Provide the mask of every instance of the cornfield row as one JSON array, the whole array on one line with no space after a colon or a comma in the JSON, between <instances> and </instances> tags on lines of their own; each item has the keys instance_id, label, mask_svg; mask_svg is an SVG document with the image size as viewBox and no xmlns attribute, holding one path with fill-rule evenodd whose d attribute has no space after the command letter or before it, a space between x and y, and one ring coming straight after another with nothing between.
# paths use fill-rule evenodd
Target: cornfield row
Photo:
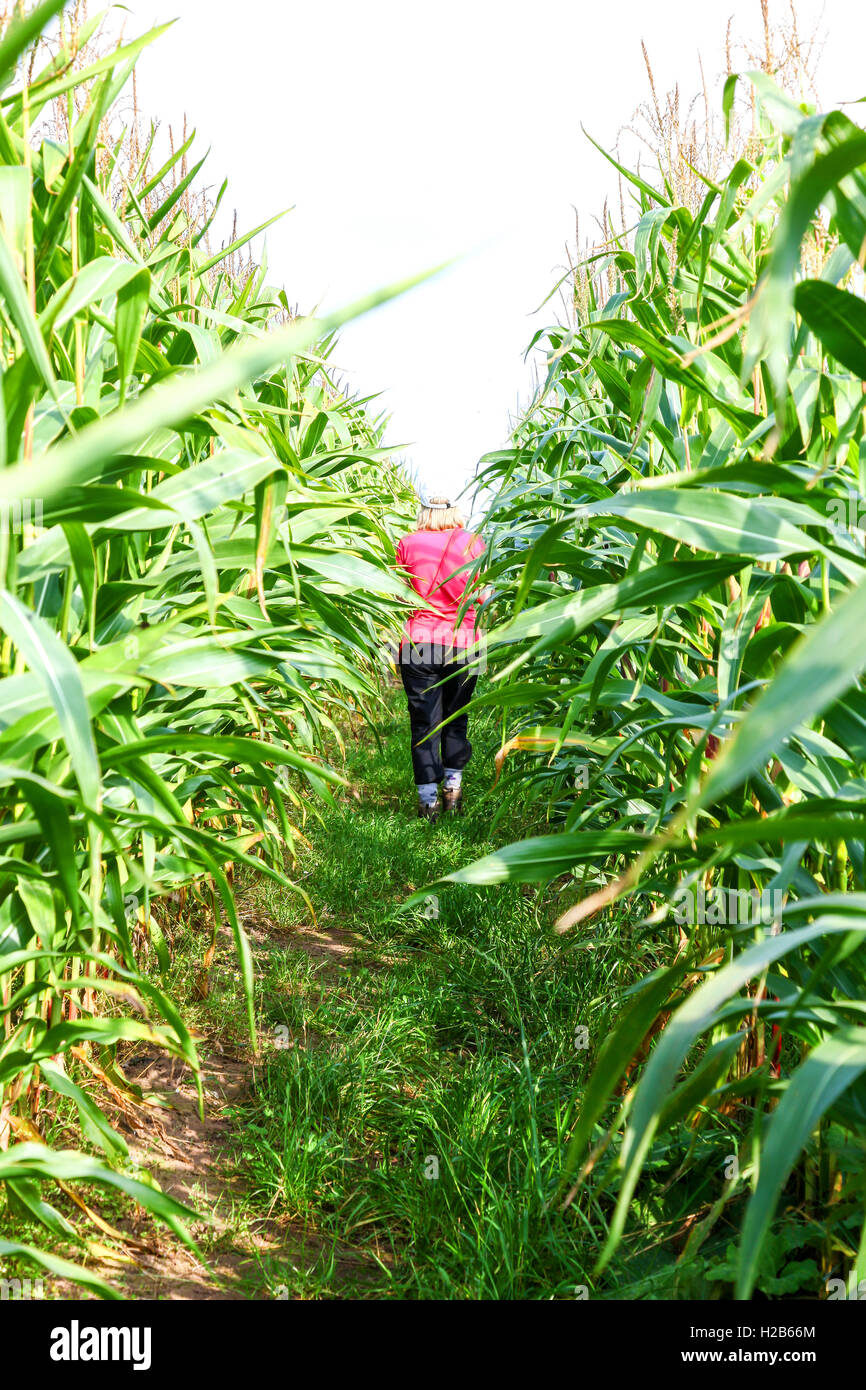
<instances>
[{"instance_id":1,"label":"cornfield row","mask_svg":"<svg viewBox=\"0 0 866 1390\"><path fill-rule=\"evenodd\" d=\"M573 324L546 332L547 376L507 447L484 458L477 479L491 494L484 576L496 590L488 682L473 702L502 716L498 796L531 801L548 830L451 873L458 884L557 883L562 950L590 949L607 913L626 903L632 952L647 968L595 1058L557 1189L544 1198L603 1230L599 1275L645 1227L664 1227L667 1188L689 1184L698 1211L679 1258L693 1263L726 1212L742 1230L730 1260L740 1297L813 1287L820 1270L866 1276L864 1211L866 826L866 529L866 313L861 292L866 229L866 133L839 111L822 116L752 72L757 115L747 150L696 205L684 206L672 179L619 170L634 196L636 223L572 272ZM88 1249L106 1225L79 1190L98 1183L121 1189L186 1239L187 1210L126 1168L127 1146L112 1118L141 1104L120 1063L124 1044L152 1042L198 1069L197 1045L178 1006L143 962L168 963L160 924L167 901L190 894L209 916L206 970L222 920L231 927L255 1045L252 958L231 894L234 865L245 865L304 898L284 866L339 779L324 757L345 713L375 701L380 640L398 625L405 591L391 570L394 536L409 525L412 489L383 446L384 421L334 383L326 360L339 320L293 320L265 271L230 273L246 237L215 253L205 249L214 206L192 218L187 141L158 169L106 122L150 34L99 58L61 28L41 69L33 45L63 6L49 0L11 22L0 40L0 450L0 1174L9 1216ZM3 1238L0 1255L20 1256L110 1295L91 1267ZM85 1146L60 1152L44 1143L45 1121L58 1096L75 1106ZM723 106L730 119L739 85L729 77ZM797 1219L778 1219L793 1193Z\"/></svg>"},{"instance_id":2,"label":"cornfield row","mask_svg":"<svg viewBox=\"0 0 866 1390\"><path fill-rule=\"evenodd\" d=\"M336 388L326 365L336 321L288 321L286 297L267 286L264 269L240 281L223 269L246 238L211 256L203 248L207 225L191 224L182 197L198 167L178 178L183 146L154 174L129 166L118 198L116 167L124 132L106 149L104 123L151 34L83 66L62 30L51 61L34 69L29 47L62 6L50 0L8 26L0 45L0 336L2 343L0 645L0 1177L10 1214L86 1245L105 1224L75 1192L80 1181L119 1187L184 1235L178 1203L121 1171L128 1147L109 1117L141 1104L116 1062L117 1043L146 1039L198 1068L197 1046L176 1005L140 968L145 952L167 961L154 901L193 892L211 918L207 968L222 914L233 932L253 1036L251 952L233 905L232 867L249 863L295 892L282 867L303 823L340 780L321 757L336 711L374 698L378 643L400 612L401 585L389 570L395 529L404 529L411 490L382 447L383 422ZM83 1135L105 1158L46 1148L39 1125L55 1094L75 1102ZM104 1281L41 1250L1 1240L0 1254L23 1253L106 1294ZM55 103L69 100L68 142L34 142L32 132ZM84 1211L75 1227L49 1199L56 1184Z\"/></svg>"},{"instance_id":3,"label":"cornfield row","mask_svg":"<svg viewBox=\"0 0 866 1390\"><path fill-rule=\"evenodd\" d=\"M559 1195L592 1218L609 1213L599 1274L636 1225L664 1222L666 1185L692 1183L696 1220L680 1258L693 1261L729 1204L742 1233L734 1261L738 1295L819 1287L818 1267L792 1252L821 1244L824 1271L866 1273L862 1146L866 1124L865 771L866 566L864 543L866 324L861 278L866 237L866 134L843 113L815 114L755 71L747 76L761 113L751 151L691 209L677 203L672 185L620 169L637 207L633 227L574 270L575 323L546 332L547 376L509 446L483 459L478 480L496 492L488 523L489 571L507 618L491 635L493 686L474 703L502 711L502 790L529 788L554 832L521 841L450 875L462 884L559 881L563 905L557 922L566 948L587 949L613 903L630 906L632 947L649 965L599 1055L580 1107ZM786 1189L798 1211L780 1233L773 1217ZM730 76L723 97L729 118L739 79Z\"/></svg>"}]
</instances>

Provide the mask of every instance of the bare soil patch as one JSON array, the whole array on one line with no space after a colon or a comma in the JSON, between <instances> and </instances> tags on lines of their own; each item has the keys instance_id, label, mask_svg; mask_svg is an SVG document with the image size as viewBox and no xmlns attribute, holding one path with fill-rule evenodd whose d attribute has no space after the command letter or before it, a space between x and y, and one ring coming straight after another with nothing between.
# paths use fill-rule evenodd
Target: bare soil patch
<instances>
[{"instance_id":1,"label":"bare soil patch","mask_svg":"<svg viewBox=\"0 0 866 1390\"><path fill-rule=\"evenodd\" d=\"M252 1085L252 1054L234 1055L207 1041L200 1044L205 1115L201 1118L192 1072L179 1060L154 1050L138 1052L123 1065L128 1080L140 1085L149 1104L136 1111L136 1128L120 1121L133 1163L151 1172L165 1192L211 1219L187 1225L198 1246L207 1245L206 1263L198 1259L179 1239L146 1216L117 1223L131 1240L127 1251L113 1260L106 1254L92 1267L129 1300L265 1300L287 1296L267 1270L286 1264L308 1269L333 1248L331 1242L273 1213L251 1219L244 1180L234 1168L231 1155L232 1119L228 1110L247 1096ZM343 928L305 926L286 931L258 915L244 923L257 955L275 947L303 950L330 973L347 969L361 938ZM369 1269L370 1259L348 1247L337 1251L336 1282L351 1279L355 1287ZM51 1281L53 1298L81 1300L81 1288L64 1280ZM293 1039L293 1046L315 1045L314 1038Z\"/></svg>"}]
</instances>

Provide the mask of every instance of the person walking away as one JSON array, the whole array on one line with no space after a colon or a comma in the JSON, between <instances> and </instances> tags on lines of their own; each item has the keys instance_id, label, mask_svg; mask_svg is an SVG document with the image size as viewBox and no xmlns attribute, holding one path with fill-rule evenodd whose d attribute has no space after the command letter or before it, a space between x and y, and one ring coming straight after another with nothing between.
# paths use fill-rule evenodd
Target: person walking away
<instances>
[{"instance_id":1,"label":"person walking away","mask_svg":"<svg viewBox=\"0 0 866 1390\"><path fill-rule=\"evenodd\" d=\"M442 807L447 815L462 811L462 774L472 754L466 709L477 682L477 673L471 665L478 639L474 601L461 612L470 579L468 570L456 573L485 551L481 538L466 531L464 517L446 495L421 494L415 531L401 538L396 549L396 562L423 603L408 618L401 643L399 669L407 700L411 735L411 757L418 798L418 816L434 823L440 814L439 787L442 783ZM440 732L433 732L444 719L450 720Z\"/></svg>"}]
</instances>

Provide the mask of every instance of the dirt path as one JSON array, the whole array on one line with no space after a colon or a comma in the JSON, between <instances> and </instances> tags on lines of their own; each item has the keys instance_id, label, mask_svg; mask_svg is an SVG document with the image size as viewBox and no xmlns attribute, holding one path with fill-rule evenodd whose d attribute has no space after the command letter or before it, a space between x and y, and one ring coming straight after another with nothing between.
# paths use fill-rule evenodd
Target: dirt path
<instances>
[{"instance_id":1,"label":"dirt path","mask_svg":"<svg viewBox=\"0 0 866 1390\"><path fill-rule=\"evenodd\" d=\"M256 1280L257 1256L269 1252L279 1240L276 1232L250 1230L242 1234L232 1230L231 1212L237 1198L242 1195L226 1164L224 1153L230 1133L225 1107L243 1098L249 1087L249 1064L214 1049L206 1053L203 1063L204 1119L199 1118L196 1090L187 1067L163 1054L138 1057L126 1074L149 1094L164 1102L167 1108L158 1110L149 1135L136 1137L129 1145L133 1162L150 1170L167 1193L195 1209L208 1212L214 1220L213 1228L202 1223L192 1229L197 1238L208 1236L210 1269L166 1231L152 1233L146 1249L135 1253L137 1266L120 1281L128 1298L200 1300L267 1297L261 1276Z\"/></svg>"},{"instance_id":2,"label":"dirt path","mask_svg":"<svg viewBox=\"0 0 866 1390\"><path fill-rule=\"evenodd\" d=\"M139 1084L149 1101L136 1130L120 1122L133 1164L149 1171L167 1193L201 1213L208 1213L212 1220L188 1223L192 1236L207 1255L204 1264L169 1231L146 1217L118 1222L131 1239L126 1255L112 1260L106 1247L92 1267L127 1299L220 1301L286 1298L285 1287L274 1283L267 1265L312 1266L333 1244L276 1215L249 1215L249 1190L233 1165L230 1149L233 1130L230 1108L250 1095L252 1084L251 1054L235 1055L207 1042L200 1044L205 1117L200 1119L195 1085L188 1066L159 1051L139 1052L123 1068L129 1081ZM329 977L349 967L359 939L345 929L303 927L287 932L257 915L245 923L257 958L277 946L305 951ZM346 1277L358 1278L367 1262L349 1248L336 1251L336 1263ZM81 1287L59 1280L52 1284L54 1298L81 1299ZM304 1046L306 1041L297 1037L291 1045Z\"/></svg>"}]
</instances>

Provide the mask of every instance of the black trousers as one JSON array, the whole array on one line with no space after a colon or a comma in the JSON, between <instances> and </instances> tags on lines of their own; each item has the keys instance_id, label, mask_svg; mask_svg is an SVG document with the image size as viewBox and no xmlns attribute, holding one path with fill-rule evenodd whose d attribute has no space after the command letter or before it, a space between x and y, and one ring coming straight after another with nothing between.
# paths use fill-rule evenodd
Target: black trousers
<instances>
[{"instance_id":1,"label":"black trousers","mask_svg":"<svg viewBox=\"0 0 866 1390\"><path fill-rule=\"evenodd\" d=\"M431 732L446 718L463 709L471 699L477 680L477 672L466 667L461 661L444 663L410 659L404 651L400 665L400 672L407 698L411 733L411 753L415 784L442 782L445 767L461 770L469 762L472 750L468 737L468 714L459 714L442 730L431 737Z\"/></svg>"}]
</instances>

